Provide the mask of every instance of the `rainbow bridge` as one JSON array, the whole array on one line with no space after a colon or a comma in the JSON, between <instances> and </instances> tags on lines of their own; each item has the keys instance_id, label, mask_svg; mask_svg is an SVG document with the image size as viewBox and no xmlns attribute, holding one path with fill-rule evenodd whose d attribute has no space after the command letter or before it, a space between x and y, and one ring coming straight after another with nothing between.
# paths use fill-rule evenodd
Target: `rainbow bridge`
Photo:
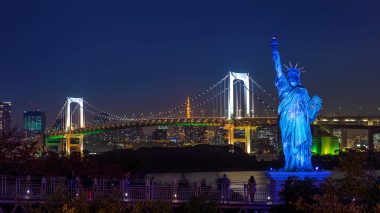
<instances>
[{"instance_id":1,"label":"rainbow bridge","mask_svg":"<svg viewBox=\"0 0 380 213\"><path fill-rule=\"evenodd\" d=\"M86 135L103 133L116 130L140 127L163 126L181 126L186 127L190 126L195 127L199 126L208 127L212 126L223 127L227 132L226 138L229 144L244 143L245 152L250 153L251 136L257 127L268 126L277 126L278 122L277 114L275 108L278 101L276 97L262 87L247 73L241 73L229 72L227 75L207 89L192 97L187 97L185 102L166 111L155 113L140 113L129 116L116 114L107 112L93 105L81 98L76 98L68 97L53 124L46 133L45 140L46 146L50 143L59 143L61 150L70 153L72 149L83 152L83 137ZM373 148L373 134L379 132L380 122L380 117L367 116L353 117L326 117L320 116L313 124L314 128L322 126L325 128L368 129L369 141L369 149ZM244 138L235 138L235 130L244 131ZM78 142L73 143L73 139Z\"/></svg>"}]
</instances>

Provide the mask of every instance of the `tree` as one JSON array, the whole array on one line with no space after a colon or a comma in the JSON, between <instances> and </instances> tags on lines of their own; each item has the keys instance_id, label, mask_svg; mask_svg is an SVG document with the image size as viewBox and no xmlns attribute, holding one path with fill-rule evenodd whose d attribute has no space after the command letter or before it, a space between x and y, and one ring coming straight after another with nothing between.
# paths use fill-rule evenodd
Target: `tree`
<instances>
[{"instance_id":1,"label":"tree","mask_svg":"<svg viewBox=\"0 0 380 213\"><path fill-rule=\"evenodd\" d=\"M17 129L14 129L8 133L0 133L0 168L2 168L2 174L7 174L18 175L19 171L25 172L28 167L24 167L24 164L36 158L38 152L37 145L37 141L23 140L21 133L18 132Z\"/></svg>"},{"instance_id":2,"label":"tree","mask_svg":"<svg viewBox=\"0 0 380 213\"><path fill-rule=\"evenodd\" d=\"M297 203L301 200L306 205L310 205L314 202L313 198L316 194L320 193L320 189L313 183L315 181L312 179L308 179L300 180L296 177L290 177L285 181L283 190L280 193L280 197L281 195L283 202L284 200L284 205L280 207L281 209L279 210L286 212L294 212L298 210L303 210L301 209L297 209Z\"/></svg>"},{"instance_id":3,"label":"tree","mask_svg":"<svg viewBox=\"0 0 380 213\"><path fill-rule=\"evenodd\" d=\"M313 194L308 192L301 188L299 189L296 187L302 187L298 184L293 184L296 188L288 187L284 188L285 205L288 205L298 211L303 212L325 212L338 213L349 212L353 213L370 212L380 212L380 188L379 181L372 170L367 165L366 156L361 153L351 152L340 156L340 162L339 171L342 172L342 177L338 179L328 179L320 186L320 193ZM307 192L307 197L299 196L299 193Z\"/></svg>"},{"instance_id":4,"label":"tree","mask_svg":"<svg viewBox=\"0 0 380 213\"><path fill-rule=\"evenodd\" d=\"M343 178L339 179L331 179L325 182L325 183L322 187L322 195L315 197L315 202L311 207L315 213L316 212L321 209L326 209L326 205L330 207L329 212L342 212L342 206L346 211L344 212L368 212L375 211L376 208L379 208L380 200L380 186L375 174L367 165L366 156L361 153L350 152L341 156L339 170L343 173Z\"/></svg>"}]
</instances>

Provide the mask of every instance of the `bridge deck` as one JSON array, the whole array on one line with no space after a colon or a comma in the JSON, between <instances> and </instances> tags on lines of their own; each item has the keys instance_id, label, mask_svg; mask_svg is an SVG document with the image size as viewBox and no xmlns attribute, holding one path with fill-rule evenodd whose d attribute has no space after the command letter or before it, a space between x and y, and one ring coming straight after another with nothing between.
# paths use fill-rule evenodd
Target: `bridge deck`
<instances>
[{"instance_id":1,"label":"bridge deck","mask_svg":"<svg viewBox=\"0 0 380 213\"><path fill-rule=\"evenodd\" d=\"M135 127L164 126L224 126L228 124L232 124L236 126L272 126L278 124L278 117L239 118L229 120L226 118L214 118L162 118L154 119L132 120L123 121L123 122L108 123L97 125L93 125L82 128L71 130L70 134L93 134L105 132L119 129L123 129ZM319 117L312 125L322 125L334 128L365 129L371 127L380 127L380 117ZM58 136L62 136L68 133L67 131L51 131L47 133L47 137Z\"/></svg>"}]
</instances>

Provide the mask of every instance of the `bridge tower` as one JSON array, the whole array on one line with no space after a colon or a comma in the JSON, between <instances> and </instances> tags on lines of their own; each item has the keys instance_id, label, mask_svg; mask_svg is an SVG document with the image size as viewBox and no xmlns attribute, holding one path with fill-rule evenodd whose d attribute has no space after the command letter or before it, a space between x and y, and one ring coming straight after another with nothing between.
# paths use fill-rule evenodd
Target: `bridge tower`
<instances>
[{"instance_id":1,"label":"bridge tower","mask_svg":"<svg viewBox=\"0 0 380 213\"><path fill-rule=\"evenodd\" d=\"M241 117L250 116L254 116L251 114L250 95L250 82L249 73L243 73L229 72L229 83L228 106L228 113L227 117L229 121L230 120L236 118L236 113L234 113L234 84L235 80L242 80L244 87L243 94L245 102L244 111L244 115ZM225 128L228 132L227 136L228 138L228 143L232 145L236 143L244 143L244 149L246 153L251 153L251 135L256 128L248 125L242 126L235 126L232 122L225 125ZM239 138L235 137L235 131L244 131L244 138Z\"/></svg>"},{"instance_id":2,"label":"bridge tower","mask_svg":"<svg viewBox=\"0 0 380 213\"><path fill-rule=\"evenodd\" d=\"M65 133L64 137L65 138L67 142L62 144L62 150L63 150L68 154L70 154L71 150L76 150L80 152L81 153L83 153L83 148L84 135L82 134L72 134L73 127L72 116L73 114L71 110L71 104L73 103L77 104L77 107L79 107L79 128L85 128L84 111L83 98L79 98L67 97L67 101L65 117L65 125L64 129L66 130L66 135Z\"/></svg>"},{"instance_id":3,"label":"bridge tower","mask_svg":"<svg viewBox=\"0 0 380 213\"><path fill-rule=\"evenodd\" d=\"M78 152L83 153L83 149L84 135L82 134L73 134L74 128L84 128L85 126L84 106L84 102L83 98L78 98L68 97L62 109L57 118L56 123L58 120L58 129L55 131L62 131L63 134L47 137L45 139L45 143L46 149L54 150L58 152L66 152L64 153L69 154L74 150ZM73 113L78 110L79 117L77 125L73 125ZM76 104L73 108L72 104Z\"/></svg>"},{"instance_id":4,"label":"bridge tower","mask_svg":"<svg viewBox=\"0 0 380 213\"><path fill-rule=\"evenodd\" d=\"M244 151L249 154L251 153L251 143L252 137L251 137L255 130L256 130L257 126L243 125L245 126L236 126L233 124L226 124L225 127L226 130L227 128L228 134L227 132L228 142L230 145L234 145L238 143L243 144L244 144ZM239 137L235 137L235 131L243 131L244 133L244 137L240 138Z\"/></svg>"},{"instance_id":5,"label":"bridge tower","mask_svg":"<svg viewBox=\"0 0 380 213\"><path fill-rule=\"evenodd\" d=\"M249 93L250 84L249 73L241 73L229 72L229 85L228 104L228 119L232 119L234 115L234 82L235 80L239 80L243 81L244 87L244 93L243 93L245 101L245 110L244 108L245 115L250 115L250 91Z\"/></svg>"},{"instance_id":6,"label":"bridge tower","mask_svg":"<svg viewBox=\"0 0 380 213\"><path fill-rule=\"evenodd\" d=\"M71 107L71 103L77 103L79 107L79 127L81 128L85 127L84 115L83 98L77 98L67 97L66 115L65 118L66 118L65 125L65 130L67 131L71 129L72 129L72 116Z\"/></svg>"}]
</instances>

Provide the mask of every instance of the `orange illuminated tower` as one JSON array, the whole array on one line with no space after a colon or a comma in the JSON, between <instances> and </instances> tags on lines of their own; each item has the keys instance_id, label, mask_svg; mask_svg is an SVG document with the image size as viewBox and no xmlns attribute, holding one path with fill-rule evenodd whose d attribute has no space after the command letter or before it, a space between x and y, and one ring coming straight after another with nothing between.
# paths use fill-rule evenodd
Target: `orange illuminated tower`
<instances>
[{"instance_id":1,"label":"orange illuminated tower","mask_svg":"<svg viewBox=\"0 0 380 213\"><path fill-rule=\"evenodd\" d=\"M191 107L190 102L190 98L188 95L186 103L186 118L191 118Z\"/></svg>"}]
</instances>

